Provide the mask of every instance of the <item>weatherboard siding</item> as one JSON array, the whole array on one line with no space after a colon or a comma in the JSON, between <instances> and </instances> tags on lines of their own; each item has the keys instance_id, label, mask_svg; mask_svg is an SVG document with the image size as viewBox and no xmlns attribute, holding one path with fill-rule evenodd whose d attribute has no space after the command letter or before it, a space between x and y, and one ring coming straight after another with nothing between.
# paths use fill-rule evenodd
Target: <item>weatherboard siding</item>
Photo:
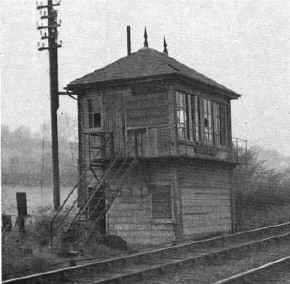
<instances>
[{"instance_id":1,"label":"weatherboard siding","mask_svg":"<svg viewBox=\"0 0 290 284\"><path fill-rule=\"evenodd\" d=\"M107 215L107 229L109 234L115 234L120 236L129 243L148 244L159 244L174 241L176 238L176 228L175 224L176 208L173 203L175 202L174 195L174 187L175 171L170 165L163 163L150 161L149 163L141 163L136 168L132 170L123 187L119 197L114 202ZM152 184L157 185L170 185L172 193L171 197L172 205L172 218L152 218Z\"/></svg>"},{"instance_id":2,"label":"weatherboard siding","mask_svg":"<svg viewBox=\"0 0 290 284\"><path fill-rule=\"evenodd\" d=\"M178 184L181 190L183 218L183 228L184 236L215 233L220 232L229 232L231 229L231 185L230 176L231 170L230 168L218 166L216 163L195 161L187 164L183 163L183 165L178 168Z\"/></svg>"}]
</instances>

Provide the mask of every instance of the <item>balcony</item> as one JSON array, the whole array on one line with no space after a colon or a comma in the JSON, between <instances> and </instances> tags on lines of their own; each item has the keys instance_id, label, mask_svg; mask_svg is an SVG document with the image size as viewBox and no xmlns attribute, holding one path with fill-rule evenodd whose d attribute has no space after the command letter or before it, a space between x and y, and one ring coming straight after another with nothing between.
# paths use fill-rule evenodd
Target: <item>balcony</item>
<instances>
[{"instance_id":1,"label":"balcony","mask_svg":"<svg viewBox=\"0 0 290 284\"><path fill-rule=\"evenodd\" d=\"M116 157L122 159L126 157L151 158L180 157L184 157L238 163L243 163L247 149L247 141L239 138L234 138L230 146L207 145L190 141L177 141L176 136L176 130L169 127L152 127L148 128L129 129L127 130L125 139L115 138L112 133L98 132L100 133L91 133L87 134L87 142L89 146L89 162L100 162L104 160L109 160Z\"/></svg>"}]
</instances>

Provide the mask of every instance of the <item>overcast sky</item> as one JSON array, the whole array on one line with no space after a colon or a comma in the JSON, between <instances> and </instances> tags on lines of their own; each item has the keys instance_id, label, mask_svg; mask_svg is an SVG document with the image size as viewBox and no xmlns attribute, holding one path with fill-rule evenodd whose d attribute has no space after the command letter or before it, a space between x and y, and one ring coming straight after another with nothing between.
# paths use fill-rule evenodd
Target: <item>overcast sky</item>
<instances>
[{"instance_id":1,"label":"overcast sky","mask_svg":"<svg viewBox=\"0 0 290 284\"><path fill-rule=\"evenodd\" d=\"M59 51L59 68L61 88L74 79L103 66L121 57L126 55L126 25L130 23L132 31L132 51L142 48L144 26L148 27L149 47L162 51L162 39L165 34L168 42L169 55L243 95L238 101L233 101L232 107L233 124L233 136L247 138L251 145L256 144L290 155L290 1L286 0L215 0L141 0L137 1L129 0L116 1L110 0L63 0L59 10L62 26L60 30L60 38L63 42L63 46ZM39 36L36 26L39 15L35 8L35 0L2 0L2 56L2 122L14 128L22 124L29 126L34 130L38 130L41 123L49 118L48 58L46 51L40 52L36 49ZM66 112L76 116L76 106L74 101L68 98L61 98L59 113Z\"/></svg>"}]
</instances>

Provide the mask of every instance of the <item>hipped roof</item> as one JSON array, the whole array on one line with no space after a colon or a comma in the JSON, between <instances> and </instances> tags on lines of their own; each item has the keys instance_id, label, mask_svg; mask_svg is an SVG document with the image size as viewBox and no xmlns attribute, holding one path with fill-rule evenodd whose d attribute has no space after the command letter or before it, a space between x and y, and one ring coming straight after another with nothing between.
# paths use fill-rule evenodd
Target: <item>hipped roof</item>
<instances>
[{"instance_id":1,"label":"hipped roof","mask_svg":"<svg viewBox=\"0 0 290 284\"><path fill-rule=\"evenodd\" d=\"M136 79L173 76L181 78L215 89L232 98L238 98L240 95L213 80L174 59L166 54L148 47L139 49L139 50L104 67L75 80L68 84L67 89L70 90L80 90L86 87L102 85L116 82L120 83Z\"/></svg>"}]
</instances>

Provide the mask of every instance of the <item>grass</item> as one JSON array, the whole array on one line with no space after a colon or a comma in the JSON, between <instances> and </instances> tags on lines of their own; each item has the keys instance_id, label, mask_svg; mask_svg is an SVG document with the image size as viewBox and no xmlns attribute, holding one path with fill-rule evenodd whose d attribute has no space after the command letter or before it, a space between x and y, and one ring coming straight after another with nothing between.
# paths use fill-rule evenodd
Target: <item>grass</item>
<instances>
[{"instance_id":1,"label":"grass","mask_svg":"<svg viewBox=\"0 0 290 284\"><path fill-rule=\"evenodd\" d=\"M122 251L105 246L96 242L89 244L84 247L81 244L79 248L83 252L83 256L71 257L64 257L57 251L52 251L46 246L40 246L34 236L29 233L22 235L17 232L11 232L5 235L5 240L2 244L2 275L3 279L7 279L46 271L71 265L72 258L75 263L80 263L90 259L102 259L115 256L119 256L128 252Z\"/></svg>"},{"instance_id":2,"label":"grass","mask_svg":"<svg viewBox=\"0 0 290 284\"><path fill-rule=\"evenodd\" d=\"M272 187L261 185L257 186L254 185L247 188L243 188L237 193L236 204L236 208L237 226L238 230L245 230L263 226L267 226L285 222L290 221L290 189L286 187Z\"/></svg>"},{"instance_id":3,"label":"grass","mask_svg":"<svg viewBox=\"0 0 290 284\"><path fill-rule=\"evenodd\" d=\"M51 212L45 208L41 211L37 211L38 216L35 220L34 224L27 228L26 234L20 234L16 231L2 235L2 273L3 279L11 278L49 270L69 265L71 259L60 256L59 251L51 252L48 247L48 225ZM237 211L238 230L244 230L285 222L290 220L290 199L288 191L278 192L264 191L260 189L256 191L242 191L238 198ZM130 251L122 251L110 248L93 241L92 242L79 244L78 249L82 252L82 256L77 258L76 261L81 261L88 258L102 259L114 256L118 256L126 254ZM146 247L139 246L134 249L140 251L153 248L152 246Z\"/></svg>"},{"instance_id":4,"label":"grass","mask_svg":"<svg viewBox=\"0 0 290 284\"><path fill-rule=\"evenodd\" d=\"M110 248L98 242L97 238L92 239L88 242L84 243L79 240L75 239L73 243L69 242L62 243L61 246L52 250L49 247L49 226L51 218L51 210L45 208L37 213L40 214L36 217L34 223L27 226L24 234L17 231L17 227L14 227L12 232L7 232L2 235L2 275L3 279L7 279L46 271L71 265L74 263L82 262L86 259L103 259L107 257L118 256L129 252ZM76 256L72 256L68 254L64 254L63 248L66 247L70 249L74 243L78 244L75 248L80 253Z\"/></svg>"}]
</instances>

